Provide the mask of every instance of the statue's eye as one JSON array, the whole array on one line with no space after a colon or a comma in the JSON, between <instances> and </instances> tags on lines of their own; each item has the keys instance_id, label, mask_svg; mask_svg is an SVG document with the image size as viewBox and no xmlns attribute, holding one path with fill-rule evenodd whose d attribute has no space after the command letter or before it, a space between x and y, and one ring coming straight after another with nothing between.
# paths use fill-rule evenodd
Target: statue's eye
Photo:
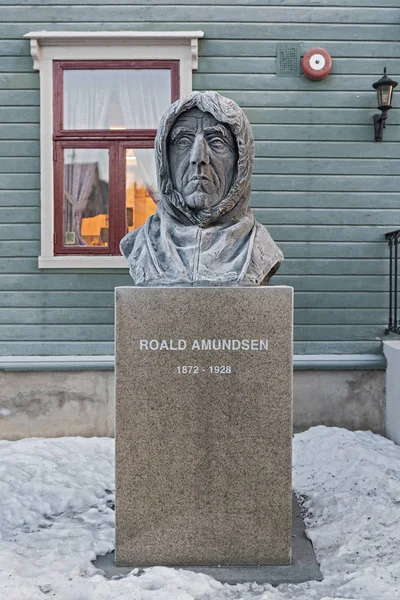
<instances>
[{"instance_id":1,"label":"statue's eye","mask_svg":"<svg viewBox=\"0 0 400 600\"><path fill-rule=\"evenodd\" d=\"M212 148L216 150L222 150L225 148L225 144L223 140L222 139L218 137L215 137L211 139L209 143Z\"/></svg>"},{"instance_id":2,"label":"statue's eye","mask_svg":"<svg viewBox=\"0 0 400 600\"><path fill-rule=\"evenodd\" d=\"M181 147L186 147L190 145L191 141L189 137L187 136L180 136L175 140L175 144Z\"/></svg>"}]
</instances>

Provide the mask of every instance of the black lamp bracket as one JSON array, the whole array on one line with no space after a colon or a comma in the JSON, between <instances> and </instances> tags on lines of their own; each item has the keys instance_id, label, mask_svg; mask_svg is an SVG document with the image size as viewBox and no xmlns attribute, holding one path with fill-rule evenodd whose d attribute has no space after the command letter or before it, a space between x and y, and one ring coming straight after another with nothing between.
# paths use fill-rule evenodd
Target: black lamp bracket
<instances>
[{"instance_id":1,"label":"black lamp bracket","mask_svg":"<svg viewBox=\"0 0 400 600\"><path fill-rule=\"evenodd\" d=\"M388 110L383 110L381 114L376 114L373 116L375 135L375 141L377 142L381 142L383 137L383 128L384 130L386 126L387 114Z\"/></svg>"}]
</instances>

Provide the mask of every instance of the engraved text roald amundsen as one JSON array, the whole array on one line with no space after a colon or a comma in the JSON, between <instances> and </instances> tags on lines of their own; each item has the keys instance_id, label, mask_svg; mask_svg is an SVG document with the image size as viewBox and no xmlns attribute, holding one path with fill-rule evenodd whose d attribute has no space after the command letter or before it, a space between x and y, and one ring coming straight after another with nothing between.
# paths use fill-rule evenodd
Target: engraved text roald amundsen
<instances>
[{"instance_id":1,"label":"engraved text roald amundsen","mask_svg":"<svg viewBox=\"0 0 400 600\"><path fill-rule=\"evenodd\" d=\"M263 351L268 350L268 339L195 339L191 340L181 339L141 339L139 342L139 349L147 351L151 350L154 351L167 350L171 351L196 350L202 351L219 350L238 350Z\"/></svg>"}]
</instances>

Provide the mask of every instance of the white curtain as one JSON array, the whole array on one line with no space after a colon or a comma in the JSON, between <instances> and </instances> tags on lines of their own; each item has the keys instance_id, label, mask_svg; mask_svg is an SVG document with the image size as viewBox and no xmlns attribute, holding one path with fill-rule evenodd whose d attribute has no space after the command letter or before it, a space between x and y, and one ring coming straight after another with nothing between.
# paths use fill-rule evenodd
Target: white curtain
<instances>
[{"instance_id":1,"label":"white curtain","mask_svg":"<svg viewBox=\"0 0 400 600\"><path fill-rule=\"evenodd\" d=\"M166 69L128 69L106 70L98 69L88 70L64 70L64 129L106 129L114 127L122 127L128 129L156 129L161 116L170 104L171 88L171 80L170 71Z\"/></svg>"},{"instance_id":2,"label":"white curtain","mask_svg":"<svg viewBox=\"0 0 400 600\"><path fill-rule=\"evenodd\" d=\"M101 75L105 71L89 70L64 70L64 83L63 87L64 99L63 103L64 109L64 129L109 129L109 112L112 88L107 80Z\"/></svg>"},{"instance_id":3,"label":"white curtain","mask_svg":"<svg viewBox=\"0 0 400 600\"><path fill-rule=\"evenodd\" d=\"M170 70L146 69L148 70L127 70L121 71L115 89L117 90L122 113L124 126L130 129L156 129L162 114L168 107L170 103L171 85Z\"/></svg>"},{"instance_id":4,"label":"white curtain","mask_svg":"<svg viewBox=\"0 0 400 600\"><path fill-rule=\"evenodd\" d=\"M87 245L81 234L81 228L82 218L95 181L97 169L97 164L74 163L64 165L64 232L74 232L75 241L73 245Z\"/></svg>"},{"instance_id":5,"label":"white curtain","mask_svg":"<svg viewBox=\"0 0 400 600\"><path fill-rule=\"evenodd\" d=\"M156 204L158 204L160 197L157 187L156 167L155 160L155 154L154 149L135 149L134 152L137 159L137 171L139 177L145 186L148 193Z\"/></svg>"}]
</instances>

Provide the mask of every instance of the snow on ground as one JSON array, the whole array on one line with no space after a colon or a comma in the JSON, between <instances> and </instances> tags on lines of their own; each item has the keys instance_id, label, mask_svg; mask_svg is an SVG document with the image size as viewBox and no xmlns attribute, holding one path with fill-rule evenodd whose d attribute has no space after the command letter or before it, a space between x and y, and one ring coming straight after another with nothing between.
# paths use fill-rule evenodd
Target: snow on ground
<instances>
[{"instance_id":1,"label":"snow on ground","mask_svg":"<svg viewBox=\"0 0 400 600\"><path fill-rule=\"evenodd\" d=\"M400 447L377 435L319 426L294 437L294 488L302 500L306 516L307 533L313 543L324 577L323 582L309 582L297 585L283 584L276 588L266 585L251 584L232 586L220 583L204 575L161 567L149 568L139 577L134 573L120 580L107 580L90 562L98 554L104 554L114 548L114 441L106 438L27 439L15 442L0 441L0 600L39 600L49 598L60 600L384 600L400 600Z\"/></svg>"}]
</instances>

